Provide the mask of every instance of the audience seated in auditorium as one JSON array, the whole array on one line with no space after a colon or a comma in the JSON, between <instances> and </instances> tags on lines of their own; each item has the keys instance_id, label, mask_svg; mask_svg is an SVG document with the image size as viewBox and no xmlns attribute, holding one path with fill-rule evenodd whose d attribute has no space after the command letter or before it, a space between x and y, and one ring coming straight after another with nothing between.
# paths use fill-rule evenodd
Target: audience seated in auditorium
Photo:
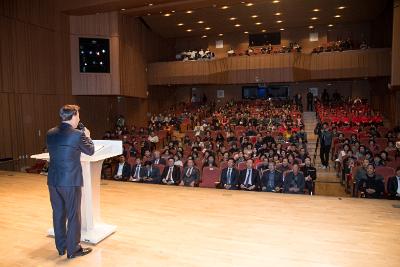
<instances>
[{"instance_id":1,"label":"audience seated in auditorium","mask_svg":"<svg viewBox=\"0 0 400 267\"><path fill-rule=\"evenodd\" d=\"M303 173L299 170L299 166L296 162L292 167L292 171L289 172L284 179L284 187L283 192L285 193L298 194L304 194L305 183L305 179Z\"/></svg>"},{"instance_id":2,"label":"audience seated in auditorium","mask_svg":"<svg viewBox=\"0 0 400 267\"><path fill-rule=\"evenodd\" d=\"M283 180L282 177L282 173L277 170L276 171L275 161L274 163L273 161L268 163L268 168L267 170L263 172L261 179L261 190L265 192L281 192Z\"/></svg>"},{"instance_id":3,"label":"audience seated in auditorium","mask_svg":"<svg viewBox=\"0 0 400 267\"><path fill-rule=\"evenodd\" d=\"M198 168L194 166L194 162L193 159L188 159L187 161L187 165L183 170L183 176L180 183L181 186L188 186L193 187L197 184L199 183L200 177L200 172Z\"/></svg>"},{"instance_id":4,"label":"audience seated in auditorium","mask_svg":"<svg viewBox=\"0 0 400 267\"><path fill-rule=\"evenodd\" d=\"M181 180L181 174L180 169L179 167L175 165L175 161L174 158L169 158L168 161L168 165L165 167L161 176L163 185L164 184L171 185L179 185Z\"/></svg>"},{"instance_id":5,"label":"audience seated in auditorium","mask_svg":"<svg viewBox=\"0 0 400 267\"><path fill-rule=\"evenodd\" d=\"M129 181L136 182L141 182L145 176L146 175L145 168L146 167L142 166L142 162L141 158L136 158L136 163L133 167L132 165L131 174L131 176L129 180Z\"/></svg>"},{"instance_id":6,"label":"audience seated in auditorium","mask_svg":"<svg viewBox=\"0 0 400 267\"><path fill-rule=\"evenodd\" d=\"M400 200L400 166L396 168L396 171L395 176L389 178L387 186L387 191L390 199L395 199Z\"/></svg>"},{"instance_id":7,"label":"audience seated in auditorium","mask_svg":"<svg viewBox=\"0 0 400 267\"><path fill-rule=\"evenodd\" d=\"M161 175L160 170L158 167L153 165L152 161L146 161L145 164L145 174L142 178L142 181L145 183L156 184L160 184L161 182Z\"/></svg>"},{"instance_id":8,"label":"audience seated in auditorium","mask_svg":"<svg viewBox=\"0 0 400 267\"><path fill-rule=\"evenodd\" d=\"M253 168L253 160L249 158L246 162L246 168L241 171L240 172L239 177L240 189L244 190L253 191L257 190L258 188L260 177L259 178L259 173L257 170Z\"/></svg>"},{"instance_id":9,"label":"audience seated in auditorium","mask_svg":"<svg viewBox=\"0 0 400 267\"><path fill-rule=\"evenodd\" d=\"M131 166L125 161L125 157L124 155L120 155L118 164L115 169L113 176L114 179L117 180L121 180L126 181L130 178L131 172Z\"/></svg>"},{"instance_id":10,"label":"audience seated in auditorium","mask_svg":"<svg viewBox=\"0 0 400 267\"><path fill-rule=\"evenodd\" d=\"M239 177L239 172L235 166L235 161L233 158L229 158L227 162L227 167L222 170L221 174L220 183L220 187L224 189L230 190L234 190L238 189Z\"/></svg>"},{"instance_id":11,"label":"audience seated in auditorium","mask_svg":"<svg viewBox=\"0 0 400 267\"><path fill-rule=\"evenodd\" d=\"M382 195L384 191L384 178L380 175L375 173L375 168L372 164L368 164L366 174L366 179L361 180L359 184L359 189L360 195L361 197L370 198L381 198Z\"/></svg>"},{"instance_id":12,"label":"audience seated in auditorium","mask_svg":"<svg viewBox=\"0 0 400 267\"><path fill-rule=\"evenodd\" d=\"M207 48L206 50L200 49L199 51L195 50L184 51L176 55L176 59L177 61L200 60L209 60L214 58L215 56L216 55Z\"/></svg>"}]
</instances>

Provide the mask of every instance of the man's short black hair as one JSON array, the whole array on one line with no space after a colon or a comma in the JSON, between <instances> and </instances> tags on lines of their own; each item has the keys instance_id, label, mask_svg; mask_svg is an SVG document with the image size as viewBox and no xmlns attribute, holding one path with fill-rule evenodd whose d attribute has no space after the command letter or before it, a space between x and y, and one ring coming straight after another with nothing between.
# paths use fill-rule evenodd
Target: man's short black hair
<instances>
[{"instance_id":1,"label":"man's short black hair","mask_svg":"<svg viewBox=\"0 0 400 267\"><path fill-rule=\"evenodd\" d=\"M60 116L62 121L67 121L71 120L74 115L77 115L78 111L79 111L80 107L76 105L71 105L67 104L69 105L65 105L59 110L59 114Z\"/></svg>"}]
</instances>

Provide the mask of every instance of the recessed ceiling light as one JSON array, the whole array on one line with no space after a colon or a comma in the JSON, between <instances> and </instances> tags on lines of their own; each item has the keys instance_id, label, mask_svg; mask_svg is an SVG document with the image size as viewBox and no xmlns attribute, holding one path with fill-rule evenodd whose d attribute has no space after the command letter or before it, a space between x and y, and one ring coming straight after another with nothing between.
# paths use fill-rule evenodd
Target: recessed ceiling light
<instances>
[{"instance_id":1,"label":"recessed ceiling light","mask_svg":"<svg viewBox=\"0 0 400 267\"><path fill-rule=\"evenodd\" d=\"M217 35L219 36L223 36L223 34L221 33L219 34Z\"/></svg>"},{"instance_id":2,"label":"recessed ceiling light","mask_svg":"<svg viewBox=\"0 0 400 267\"><path fill-rule=\"evenodd\" d=\"M319 18L315 17L312 17L311 20L317 20Z\"/></svg>"},{"instance_id":3,"label":"recessed ceiling light","mask_svg":"<svg viewBox=\"0 0 400 267\"><path fill-rule=\"evenodd\" d=\"M279 20L277 21L275 22L277 23L282 23L284 21Z\"/></svg>"},{"instance_id":4,"label":"recessed ceiling light","mask_svg":"<svg viewBox=\"0 0 400 267\"><path fill-rule=\"evenodd\" d=\"M329 24L328 27L333 27L334 25L333 24Z\"/></svg>"},{"instance_id":5,"label":"recessed ceiling light","mask_svg":"<svg viewBox=\"0 0 400 267\"><path fill-rule=\"evenodd\" d=\"M190 32L192 31L192 29L188 29L185 31Z\"/></svg>"},{"instance_id":6,"label":"recessed ceiling light","mask_svg":"<svg viewBox=\"0 0 400 267\"><path fill-rule=\"evenodd\" d=\"M185 24L183 23L178 23L177 26L183 26Z\"/></svg>"},{"instance_id":7,"label":"recessed ceiling light","mask_svg":"<svg viewBox=\"0 0 400 267\"><path fill-rule=\"evenodd\" d=\"M259 22L254 23L257 25L261 25L263 23Z\"/></svg>"},{"instance_id":8,"label":"recessed ceiling light","mask_svg":"<svg viewBox=\"0 0 400 267\"><path fill-rule=\"evenodd\" d=\"M165 12L164 16L168 17L172 15L170 13L166 13Z\"/></svg>"},{"instance_id":9,"label":"recessed ceiling light","mask_svg":"<svg viewBox=\"0 0 400 267\"><path fill-rule=\"evenodd\" d=\"M232 21L238 19L236 17L232 17L228 19Z\"/></svg>"},{"instance_id":10,"label":"recessed ceiling light","mask_svg":"<svg viewBox=\"0 0 400 267\"><path fill-rule=\"evenodd\" d=\"M193 11L191 10L187 10L186 13L189 14L193 13Z\"/></svg>"},{"instance_id":11,"label":"recessed ceiling light","mask_svg":"<svg viewBox=\"0 0 400 267\"><path fill-rule=\"evenodd\" d=\"M337 8L337 9L341 10L347 8L345 6L341 6Z\"/></svg>"},{"instance_id":12,"label":"recessed ceiling light","mask_svg":"<svg viewBox=\"0 0 400 267\"><path fill-rule=\"evenodd\" d=\"M206 27L205 30L210 30L211 28L210 27Z\"/></svg>"},{"instance_id":13,"label":"recessed ceiling light","mask_svg":"<svg viewBox=\"0 0 400 267\"><path fill-rule=\"evenodd\" d=\"M257 18L259 16L257 15L252 15L251 17L253 18Z\"/></svg>"},{"instance_id":14,"label":"recessed ceiling light","mask_svg":"<svg viewBox=\"0 0 400 267\"><path fill-rule=\"evenodd\" d=\"M246 31L245 30L244 34L248 34L250 32Z\"/></svg>"},{"instance_id":15,"label":"recessed ceiling light","mask_svg":"<svg viewBox=\"0 0 400 267\"><path fill-rule=\"evenodd\" d=\"M321 10L317 8L316 8L312 10L315 12L319 12Z\"/></svg>"},{"instance_id":16,"label":"recessed ceiling light","mask_svg":"<svg viewBox=\"0 0 400 267\"><path fill-rule=\"evenodd\" d=\"M126 9L125 8L121 8L121 11L125 11Z\"/></svg>"},{"instance_id":17,"label":"recessed ceiling light","mask_svg":"<svg viewBox=\"0 0 400 267\"><path fill-rule=\"evenodd\" d=\"M279 0L275 0L271 2L275 4L281 2Z\"/></svg>"},{"instance_id":18,"label":"recessed ceiling light","mask_svg":"<svg viewBox=\"0 0 400 267\"><path fill-rule=\"evenodd\" d=\"M262 32L266 32L265 28L264 30L263 28Z\"/></svg>"},{"instance_id":19,"label":"recessed ceiling light","mask_svg":"<svg viewBox=\"0 0 400 267\"><path fill-rule=\"evenodd\" d=\"M205 22L201 20L196 23L200 24L203 24Z\"/></svg>"},{"instance_id":20,"label":"recessed ceiling light","mask_svg":"<svg viewBox=\"0 0 400 267\"><path fill-rule=\"evenodd\" d=\"M147 13L147 16L150 16L151 14L152 13Z\"/></svg>"},{"instance_id":21,"label":"recessed ceiling light","mask_svg":"<svg viewBox=\"0 0 400 267\"><path fill-rule=\"evenodd\" d=\"M149 3L148 6L153 6L153 4L151 3Z\"/></svg>"},{"instance_id":22,"label":"recessed ceiling light","mask_svg":"<svg viewBox=\"0 0 400 267\"><path fill-rule=\"evenodd\" d=\"M207 36L208 35L204 35L200 38L206 38Z\"/></svg>"},{"instance_id":23,"label":"recessed ceiling light","mask_svg":"<svg viewBox=\"0 0 400 267\"><path fill-rule=\"evenodd\" d=\"M313 29L315 27L311 25L309 26L308 27L308 28Z\"/></svg>"},{"instance_id":24,"label":"recessed ceiling light","mask_svg":"<svg viewBox=\"0 0 400 267\"><path fill-rule=\"evenodd\" d=\"M273 15L279 16L283 13L278 12Z\"/></svg>"},{"instance_id":25,"label":"recessed ceiling light","mask_svg":"<svg viewBox=\"0 0 400 267\"><path fill-rule=\"evenodd\" d=\"M335 15L334 17L336 18L340 18L342 16L340 15Z\"/></svg>"},{"instance_id":26,"label":"recessed ceiling light","mask_svg":"<svg viewBox=\"0 0 400 267\"><path fill-rule=\"evenodd\" d=\"M249 7L255 5L252 3L247 3L246 6Z\"/></svg>"},{"instance_id":27,"label":"recessed ceiling light","mask_svg":"<svg viewBox=\"0 0 400 267\"><path fill-rule=\"evenodd\" d=\"M233 25L236 27L240 27L242 25L238 24Z\"/></svg>"},{"instance_id":28,"label":"recessed ceiling light","mask_svg":"<svg viewBox=\"0 0 400 267\"><path fill-rule=\"evenodd\" d=\"M226 6L222 6L221 9L228 9L230 7Z\"/></svg>"},{"instance_id":29,"label":"recessed ceiling light","mask_svg":"<svg viewBox=\"0 0 400 267\"><path fill-rule=\"evenodd\" d=\"M281 27L280 31L284 31L286 29L282 28Z\"/></svg>"},{"instance_id":30,"label":"recessed ceiling light","mask_svg":"<svg viewBox=\"0 0 400 267\"><path fill-rule=\"evenodd\" d=\"M175 10L172 10L171 13L175 13Z\"/></svg>"}]
</instances>

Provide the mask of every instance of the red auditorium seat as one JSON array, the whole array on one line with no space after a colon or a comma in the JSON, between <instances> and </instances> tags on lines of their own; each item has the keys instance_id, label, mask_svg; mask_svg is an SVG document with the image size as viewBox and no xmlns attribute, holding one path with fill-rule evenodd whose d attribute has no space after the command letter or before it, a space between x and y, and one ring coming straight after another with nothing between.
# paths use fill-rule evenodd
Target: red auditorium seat
<instances>
[{"instance_id":1,"label":"red auditorium seat","mask_svg":"<svg viewBox=\"0 0 400 267\"><path fill-rule=\"evenodd\" d=\"M395 159L397 160L393 160L386 163L387 167L390 167L394 169L394 170L398 167L400 166L400 158Z\"/></svg>"},{"instance_id":2,"label":"red auditorium seat","mask_svg":"<svg viewBox=\"0 0 400 267\"><path fill-rule=\"evenodd\" d=\"M221 171L219 168L215 167L204 167L203 170L201 177L201 181L199 185L201 187L211 188L215 188L216 184L219 180L220 179Z\"/></svg>"},{"instance_id":3,"label":"red auditorium seat","mask_svg":"<svg viewBox=\"0 0 400 267\"><path fill-rule=\"evenodd\" d=\"M165 165L161 164L155 164L152 166L159 168L160 172L160 176L162 174L165 167Z\"/></svg>"},{"instance_id":4,"label":"red auditorium seat","mask_svg":"<svg viewBox=\"0 0 400 267\"><path fill-rule=\"evenodd\" d=\"M228 163L224 161L223 160L220 164L220 169L222 170L228 167Z\"/></svg>"}]
</instances>

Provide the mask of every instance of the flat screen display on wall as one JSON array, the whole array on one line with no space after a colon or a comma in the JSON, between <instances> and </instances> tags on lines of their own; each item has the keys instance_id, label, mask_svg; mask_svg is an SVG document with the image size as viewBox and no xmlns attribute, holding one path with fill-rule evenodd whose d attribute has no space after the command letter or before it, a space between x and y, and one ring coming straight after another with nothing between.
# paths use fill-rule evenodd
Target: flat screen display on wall
<instances>
[{"instance_id":1,"label":"flat screen display on wall","mask_svg":"<svg viewBox=\"0 0 400 267\"><path fill-rule=\"evenodd\" d=\"M252 86L243 86L242 89L242 99L269 99L267 98L276 99L287 99L288 97L289 91L289 87L286 85L277 85L259 86L256 85Z\"/></svg>"},{"instance_id":2,"label":"flat screen display on wall","mask_svg":"<svg viewBox=\"0 0 400 267\"><path fill-rule=\"evenodd\" d=\"M262 46L270 44L273 45L280 45L281 41L281 32L275 32L271 33L253 34L249 34L249 46Z\"/></svg>"},{"instance_id":3,"label":"flat screen display on wall","mask_svg":"<svg viewBox=\"0 0 400 267\"><path fill-rule=\"evenodd\" d=\"M110 58L109 39L93 38L79 38L79 45L80 73L110 73Z\"/></svg>"}]
</instances>

